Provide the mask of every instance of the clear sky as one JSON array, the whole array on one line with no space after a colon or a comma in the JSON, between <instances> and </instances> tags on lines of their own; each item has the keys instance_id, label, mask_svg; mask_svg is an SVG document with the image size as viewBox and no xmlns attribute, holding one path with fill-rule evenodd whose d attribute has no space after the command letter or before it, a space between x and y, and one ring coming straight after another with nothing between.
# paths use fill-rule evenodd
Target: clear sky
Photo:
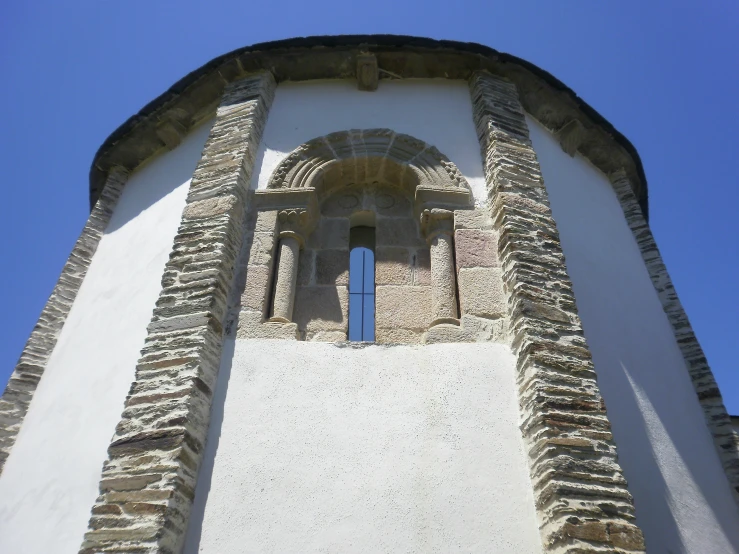
<instances>
[{"instance_id":1,"label":"clear sky","mask_svg":"<svg viewBox=\"0 0 739 554\"><path fill-rule=\"evenodd\" d=\"M642 157L650 189L651 225L678 292L719 383L730 413L739 414L739 289L735 275L739 272L737 146L739 83L739 4L735 0L692 2L597 2L447 1L302 2L274 0L260 2L118 1L63 2L3 2L0 8L0 146L2 189L0 300L4 316L0 321L0 385L5 383L88 215L88 168L98 147L116 127L186 74L218 55L252 43L298 36L325 34L393 33L476 42L519 56L548 71L567 84L633 142Z\"/></svg>"}]
</instances>

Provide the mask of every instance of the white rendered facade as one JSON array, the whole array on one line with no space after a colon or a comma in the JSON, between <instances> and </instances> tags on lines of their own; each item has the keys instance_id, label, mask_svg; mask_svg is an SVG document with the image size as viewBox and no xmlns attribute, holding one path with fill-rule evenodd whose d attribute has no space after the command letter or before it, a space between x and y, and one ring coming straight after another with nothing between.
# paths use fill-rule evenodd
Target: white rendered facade
<instances>
[{"instance_id":1,"label":"white rendered facade","mask_svg":"<svg viewBox=\"0 0 739 554\"><path fill-rule=\"evenodd\" d=\"M0 552L86 553L135 544L144 551L225 554L240 552L566 552L570 545L595 553L604 544L626 553L647 551L707 554L739 551L739 512L673 328L610 178L581 154L565 153L567 138L525 114L528 137L520 138L523 111L514 105L515 86L497 77L395 79L380 80L377 91L359 90L353 78L276 83L270 75L251 74L229 86L215 117L171 141L180 127L164 119L156 129L168 148L131 173L91 261L0 477ZM400 321L435 301L434 259L430 215L434 209L450 222L457 326L438 327L423 317L367 346L340 340L346 328L313 320L305 297L320 289L331 293L338 306L331 317L346 321L345 273L322 274L320 264L347 250L352 209L341 203L366 187L361 201L377 207L377 226L392 224L414 236L378 241L378 288L402 300L377 321ZM553 305L528 305L525 265L534 251L511 254L526 209L533 221L554 219L577 307L566 294ZM597 381L585 379L579 388L606 400L607 416L582 400L586 408L556 407L539 421L531 406L571 384L537 382L536 371L550 363L549 336L580 326L588 344L561 342L550 350L575 365L579 354L585 361L575 374L588 374L590 353ZM281 242L286 239L288 210L268 203L289 195L315 198L290 213L315 219L300 240L299 257L310 260L309 277L292 276L297 328L270 320ZM636 522L595 518L549 509L575 502L556 475L568 463L564 452L573 455L572 464L595 459L613 470L573 471L608 510L629 514L635 506ZM390 135L380 181L355 182L345 176L354 162L374 172L372 157L356 145ZM533 195L506 205L514 194L504 187L519 178L522 190L536 181L539 167L551 213ZM433 192L445 199L469 195L469 205L422 204L423 178L447 180ZM293 158L318 166L311 156L345 173L306 178L290 164ZM444 169L429 177L417 161L428 154ZM517 328L524 316L545 330L531 338ZM569 431L572 419L591 417L600 427ZM186 444L173 458L156 458L184 435ZM221 340L196 363L190 348ZM402 165L403 189L393 190L390 176ZM334 159L320 158L311 147L326 143ZM189 485L166 485L168 471ZM239 237L219 243L207 241L231 233ZM175 344L160 356L156 342ZM544 464L548 447L558 465ZM172 507L167 526L158 517ZM336 145L357 152L345 158ZM287 167L283 184L274 176ZM197 365L216 367L209 375Z\"/></svg>"}]
</instances>

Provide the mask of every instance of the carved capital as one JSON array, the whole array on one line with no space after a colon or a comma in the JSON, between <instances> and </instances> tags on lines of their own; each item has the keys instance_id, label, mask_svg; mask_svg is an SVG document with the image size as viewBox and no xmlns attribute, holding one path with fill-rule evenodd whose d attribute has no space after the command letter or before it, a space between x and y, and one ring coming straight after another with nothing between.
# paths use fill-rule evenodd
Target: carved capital
<instances>
[{"instance_id":1,"label":"carved capital","mask_svg":"<svg viewBox=\"0 0 739 554\"><path fill-rule=\"evenodd\" d=\"M297 240L301 248L304 246L306 239L315 225L315 219L312 215L310 210L303 208L294 208L278 211L279 233L279 239L291 237Z\"/></svg>"},{"instance_id":2,"label":"carved capital","mask_svg":"<svg viewBox=\"0 0 739 554\"><path fill-rule=\"evenodd\" d=\"M451 236L454 230L454 212L450 210L433 208L424 210L421 215L421 229L429 242L435 237L440 234Z\"/></svg>"}]
</instances>

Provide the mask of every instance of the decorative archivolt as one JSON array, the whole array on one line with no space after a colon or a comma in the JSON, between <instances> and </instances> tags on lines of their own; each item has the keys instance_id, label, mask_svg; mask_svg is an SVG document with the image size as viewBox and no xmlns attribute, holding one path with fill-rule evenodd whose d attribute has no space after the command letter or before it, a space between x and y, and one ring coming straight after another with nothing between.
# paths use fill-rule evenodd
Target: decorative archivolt
<instances>
[{"instance_id":1,"label":"decorative archivolt","mask_svg":"<svg viewBox=\"0 0 739 554\"><path fill-rule=\"evenodd\" d=\"M447 193L454 197L471 199L470 187L455 165L435 147L411 136L394 132L389 129L369 129L337 132L310 140L292 151L276 168L268 184L267 189L314 188L319 195L323 195L336 187L354 184L381 182L405 188L414 197L418 197L418 189Z\"/></svg>"}]
</instances>

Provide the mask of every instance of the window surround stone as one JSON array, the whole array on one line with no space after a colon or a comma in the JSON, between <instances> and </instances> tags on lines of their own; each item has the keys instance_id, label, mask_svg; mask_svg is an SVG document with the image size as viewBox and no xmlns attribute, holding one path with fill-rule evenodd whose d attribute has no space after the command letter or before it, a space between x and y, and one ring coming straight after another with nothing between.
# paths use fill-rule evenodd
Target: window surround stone
<instances>
[{"instance_id":1,"label":"window surround stone","mask_svg":"<svg viewBox=\"0 0 739 554\"><path fill-rule=\"evenodd\" d=\"M254 208L261 212L273 210L300 210L301 230L286 232L279 223L275 230L281 255L287 263L277 262L275 282L271 313L262 313L260 318L251 310L240 315L237 336L244 338L298 338L297 327L292 321L292 307L295 296L299 251L316 225L321 202L345 185L373 186L381 182L404 191L413 199L413 213L427 237L432 251L431 261L433 318L430 327L438 325L459 325L453 245L454 210L472 209L472 194L468 184L455 165L434 147L416 138L387 129L355 130L334 133L313 139L297 147L275 169L265 190L256 190ZM249 296L265 297L268 293L255 294L251 290Z\"/></svg>"}]
</instances>

